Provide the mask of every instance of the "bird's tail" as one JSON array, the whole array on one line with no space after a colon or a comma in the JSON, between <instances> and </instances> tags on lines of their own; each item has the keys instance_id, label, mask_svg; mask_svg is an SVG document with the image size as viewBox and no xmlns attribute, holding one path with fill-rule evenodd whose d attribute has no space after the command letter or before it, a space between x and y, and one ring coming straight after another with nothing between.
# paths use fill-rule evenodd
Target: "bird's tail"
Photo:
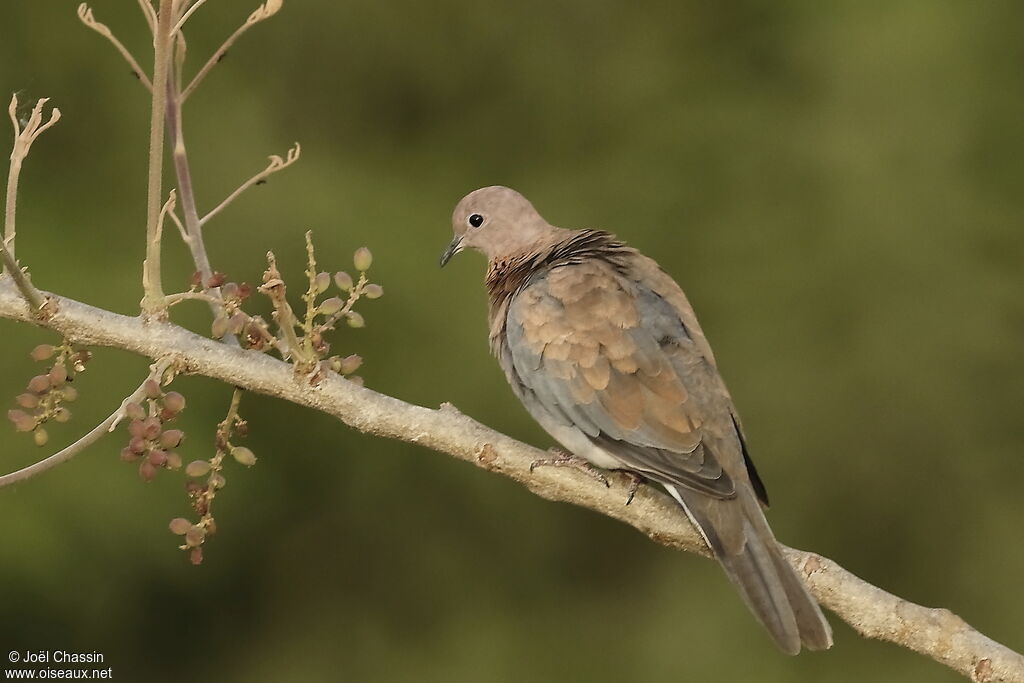
<instances>
[{"instance_id":1,"label":"bird's tail","mask_svg":"<svg viewBox=\"0 0 1024 683\"><path fill-rule=\"evenodd\" d=\"M765 626L780 649L787 654L796 655L802 646L812 650L828 649L832 644L831 629L820 608L797 573L784 557L756 499L747 486L738 486L737 497L726 500L716 499L675 486L666 486L670 494L683 506L691 520L701 531L730 580L735 585L744 601L760 622Z\"/></svg>"}]
</instances>

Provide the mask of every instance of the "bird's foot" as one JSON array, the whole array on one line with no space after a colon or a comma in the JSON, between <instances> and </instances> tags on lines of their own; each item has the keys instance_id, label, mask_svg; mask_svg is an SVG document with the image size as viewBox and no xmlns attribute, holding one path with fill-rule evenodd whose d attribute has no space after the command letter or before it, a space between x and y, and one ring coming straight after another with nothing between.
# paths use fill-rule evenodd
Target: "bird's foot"
<instances>
[{"instance_id":1,"label":"bird's foot","mask_svg":"<svg viewBox=\"0 0 1024 683\"><path fill-rule=\"evenodd\" d=\"M625 503L626 506L630 505L642 483L644 483L644 478L632 472L627 471L623 471L623 474L631 481L627 493L627 499Z\"/></svg>"},{"instance_id":2,"label":"bird's foot","mask_svg":"<svg viewBox=\"0 0 1024 683\"><path fill-rule=\"evenodd\" d=\"M611 487L608 479L601 470L595 467L585 460L564 452L554 449L549 449L549 453L553 454L556 457L535 460L530 465L529 471L532 473L538 467L544 466L561 467L570 467L579 471L603 484L607 487Z\"/></svg>"}]
</instances>

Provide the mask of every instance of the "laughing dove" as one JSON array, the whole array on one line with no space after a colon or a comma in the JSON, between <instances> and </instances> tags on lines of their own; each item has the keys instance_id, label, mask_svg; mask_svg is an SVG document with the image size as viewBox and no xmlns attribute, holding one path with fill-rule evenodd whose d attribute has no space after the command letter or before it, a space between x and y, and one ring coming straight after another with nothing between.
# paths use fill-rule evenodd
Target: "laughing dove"
<instances>
[{"instance_id":1,"label":"laughing dove","mask_svg":"<svg viewBox=\"0 0 1024 683\"><path fill-rule=\"evenodd\" d=\"M574 455L600 468L622 470L663 486L697 528L748 606L784 653L797 654L801 648L826 649L833 643L830 627L800 577L786 561L761 509L768 504L765 489L751 460L736 411L705 336L683 291L656 263L608 233L594 230L567 230L550 225L520 193L496 185L473 191L457 204L452 219L455 237L441 258L441 265L467 246L481 251L489 260L485 281L489 295L490 345L517 397L542 427Z\"/></svg>"}]
</instances>

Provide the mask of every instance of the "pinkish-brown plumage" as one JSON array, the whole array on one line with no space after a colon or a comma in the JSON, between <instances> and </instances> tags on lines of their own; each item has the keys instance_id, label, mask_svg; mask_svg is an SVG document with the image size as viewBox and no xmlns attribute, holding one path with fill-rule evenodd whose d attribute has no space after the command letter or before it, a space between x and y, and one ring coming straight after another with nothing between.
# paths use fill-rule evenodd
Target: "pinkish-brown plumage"
<instances>
[{"instance_id":1,"label":"pinkish-brown plumage","mask_svg":"<svg viewBox=\"0 0 1024 683\"><path fill-rule=\"evenodd\" d=\"M550 225L521 194L498 186L479 189L461 200L453 213L454 238L441 262L468 246L484 253L489 262L485 280L490 300L490 343L516 395L541 426L575 455L603 468L626 470L664 486L698 528L740 594L782 650L795 655L802 645L817 650L831 646L831 631L818 606L795 571L785 561L764 516L760 503L767 505L767 495L748 454L735 408L690 304L677 284L653 261L608 233L590 230L567 230Z\"/></svg>"}]
</instances>

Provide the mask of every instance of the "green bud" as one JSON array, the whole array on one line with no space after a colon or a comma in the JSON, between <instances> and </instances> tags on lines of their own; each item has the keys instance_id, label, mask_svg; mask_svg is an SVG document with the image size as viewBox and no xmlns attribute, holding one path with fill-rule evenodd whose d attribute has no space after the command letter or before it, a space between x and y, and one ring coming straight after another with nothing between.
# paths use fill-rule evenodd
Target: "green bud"
<instances>
[{"instance_id":1,"label":"green bud","mask_svg":"<svg viewBox=\"0 0 1024 683\"><path fill-rule=\"evenodd\" d=\"M317 309L317 313L327 316L335 314L343 308L344 302L339 298L335 297L326 300L321 303Z\"/></svg>"},{"instance_id":2,"label":"green bud","mask_svg":"<svg viewBox=\"0 0 1024 683\"><path fill-rule=\"evenodd\" d=\"M380 298L383 294L383 289L381 285L372 283L365 286L363 293L367 298L371 299L375 299Z\"/></svg>"},{"instance_id":3,"label":"green bud","mask_svg":"<svg viewBox=\"0 0 1024 683\"><path fill-rule=\"evenodd\" d=\"M56 422L61 423L66 423L71 419L72 415L70 410L64 407L58 407L54 412L53 418Z\"/></svg>"},{"instance_id":4,"label":"green bud","mask_svg":"<svg viewBox=\"0 0 1024 683\"><path fill-rule=\"evenodd\" d=\"M330 284L331 278L330 274L326 272L321 272L316 275L314 285L315 286L314 293L317 294L321 293L327 290Z\"/></svg>"},{"instance_id":5,"label":"green bud","mask_svg":"<svg viewBox=\"0 0 1024 683\"><path fill-rule=\"evenodd\" d=\"M361 328L365 326L365 322L363 316L357 312L351 310L346 316L347 322L350 327L355 328Z\"/></svg>"},{"instance_id":6,"label":"green bud","mask_svg":"<svg viewBox=\"0 0 1024 683\"><path fill-rule=\"evenodd\" d=\"M355 269L361 272L368 270L372 264L373 257L369 249L365 247L361 247L354 252L353 261Z\"/></svg>"},{"instance_id":7,"label":"green bud","mask_svg":"<svg viewBox=\"0 0 1024 683\"><path fill-rule=\"evenodd\" d=\"M353 285L353 279L349 274L343 271L335 272L334 278L335 284L343 291L350 291Z\"/></svg>"},{"instance_id":8,"label":"green bud","mask_svg":"<svg viewBox=\"0 0 1024 683\"><path fill-rule=\"evenodd\" d=\"M254 465L256 461L256 457L250 449L245 447L236 447L232 449L231 453L233 457L238 463L248 467Z\"/></svg>"},{"instance_id":9,"label":"green bud","mask_svg":"<svg viewBox=\"0 0 1024 683\"><path fill-rule=\"evenodd\" d=\"M198 478L207 475L210 471L211 467L209 461L200 460L196 460L189 463L186 467L185 472L187 476Z\"/></svg>"},{"instance_id":10,"label":"green bud","mask_svg":"<svg viewBox=\"0 0 1024 683\"><path fill-rule=\"evenodd\" d=\"M39 428L34 431L33 437L34 443L38 446L44 446L48 441L48 434L45 429Z\"/></svg>"},{"instance_id":11,"label":"green bud","mask_svg":"<svg viewBox=\"0 0 1024 683\"><path fill-rule=\"evenodd\" d=\"M216 339L220 339L226 335L229 329L229 318L221 312L214 320L211 326L211 336Z\"/></svg>"}]
</instances>

